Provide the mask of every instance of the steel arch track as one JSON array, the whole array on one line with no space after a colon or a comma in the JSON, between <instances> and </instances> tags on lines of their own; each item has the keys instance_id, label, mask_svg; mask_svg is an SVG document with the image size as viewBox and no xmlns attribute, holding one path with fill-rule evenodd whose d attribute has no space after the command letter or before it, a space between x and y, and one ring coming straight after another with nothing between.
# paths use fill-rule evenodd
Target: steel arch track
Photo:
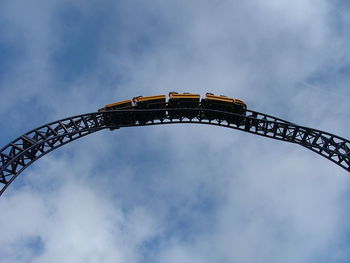
<instances>
[{"instance_id":1,"label":"steel arch track","mask_svg":"<svg viewBox=\"0 0 350 263\"><path fill-rule=\"evenodd\" d=\"M309 149L333 162L339 166L350 172L350 141L330 133L302 126L268 115L247 109L246 116L233 113L221 111L205 109L199 104L195 111L197 113L196 117L189 119L185 117L187 112L195 110L185 108L169 109L170 108L139 110L135 109L98 112L79 115L52 122L32 130L22 135L4 147L0 151L0 196L20 173L35 161L46 154L72 141L101 130L108 128L112 130L124 127L168 124L181 123L195 123L220 126L239 130L274 139L298 144ZM143 122L137 121L125 124L125 117L133 114L144 115L148 116L148 120ZM213 119L207 119L208 113L217 116ZM106 121L106 116L112 117L112 121ZM176 111L178 114L171 114Z\"/></svg>"}]
</instances>

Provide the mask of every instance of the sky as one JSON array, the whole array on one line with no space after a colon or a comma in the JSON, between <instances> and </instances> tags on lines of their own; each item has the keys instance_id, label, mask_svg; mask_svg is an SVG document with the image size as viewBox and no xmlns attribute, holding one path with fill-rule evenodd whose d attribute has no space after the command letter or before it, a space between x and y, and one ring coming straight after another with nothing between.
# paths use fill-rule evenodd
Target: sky
<instances>
[{"instance_id":1,"label":"sky","mask_svg":"<svg viewBox=\"0 0 350 263\"><path fill-rule=\"evenodd\" d=\"M66 145L40 159L23 172L10 186L0 200L0 263L48 262L109 263L178 262L263 263L286 262L350 262L350 178L348 172L329 161L302 147L220 127L188 124L148 127L138 127L101 131ZM170 91L224 94L230 97L243 99L251 109L285 119L298 124L330 132L346 138L350 135L349 107L350 59L350 5L348 1L334 0L248 0L192 0L188 1L140 0L73 0L1 0L0 5L0 145L42 124L77 114L95 111L106 104L142 95L166 94Z\"/></svg>"}]
</instances>

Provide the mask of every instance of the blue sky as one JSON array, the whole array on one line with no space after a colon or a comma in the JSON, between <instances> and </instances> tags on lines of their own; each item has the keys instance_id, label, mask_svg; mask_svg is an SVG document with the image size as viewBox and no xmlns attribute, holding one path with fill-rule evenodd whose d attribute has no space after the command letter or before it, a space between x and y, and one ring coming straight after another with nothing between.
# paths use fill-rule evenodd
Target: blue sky
<instances>
[{"instance_id":1,"label":"blue sky","mask_svg":"<svg viewBox=\"0 0 350 263\"><path fill-rule=\"evenodd\" d=\"M168 126L132 128L100 132L67 145L46 156L23 172L1 198L0 263L45 262L196 262L346 262L350 260L349 244L350 178L347 172L328 161L301 147L222 128L197 125L172 125ZM0 143L4 145L17 136L44 123L76 114L94 111L105 104L142 95L166 94L170 91L224 94L245 100L249 108L286 119L293 122L349 137L349 47L350 5L345 1L307 0L255 0L129 1L3 0L0 4Z\"/></svg>"}]
</instances>

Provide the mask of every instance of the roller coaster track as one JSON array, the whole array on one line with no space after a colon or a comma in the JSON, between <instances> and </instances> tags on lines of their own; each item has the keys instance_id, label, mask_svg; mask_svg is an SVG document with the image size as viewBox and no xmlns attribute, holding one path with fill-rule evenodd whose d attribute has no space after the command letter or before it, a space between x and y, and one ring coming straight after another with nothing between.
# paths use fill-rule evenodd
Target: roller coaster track
<instances>
[{"instance_id":1,"label":"roller coaster track","mask_svg":"<svg viewBox=\"0 0 350 263\"><path fill-rule=\"evenodd\" d=\"M155 109L125 109L109 111L89 113L70 117L43 125L22 135L4 147L0 151L0 196L21 172L35 161L46 154L68 143L85 136L104 129L108 129L112 130L124 127L168 124L181 123L195 123L220 126L235 129L278 140L298 144L324 157L350 172L350 141L330 133L302 126L268 115L254 111L247 110L245 115L241 115L229 112L205 109L199 103L198 108L182 108L170 109L166 107ZM125 116L147 116L147 121L141 121L125 122ZM187 118L189 112L195 112L195 117ZM106 120L108 115L110 117L108 123ZM209 118L206 116L217 116L214 118Z\"/></svg>"}]
</instances>

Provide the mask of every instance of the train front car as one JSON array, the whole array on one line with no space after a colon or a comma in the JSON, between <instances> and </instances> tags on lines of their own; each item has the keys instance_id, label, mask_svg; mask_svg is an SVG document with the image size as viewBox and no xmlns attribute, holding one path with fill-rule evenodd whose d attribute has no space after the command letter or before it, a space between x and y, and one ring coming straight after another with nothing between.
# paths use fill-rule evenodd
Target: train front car
<instances>
[{"instance_id":1,"label":"train front car","mask_svg":"<svg viewBox=\"0 0 350 263\"><path fill-rule=\"evenodd\" d=\"M247 106L245 102L239 99L234 99L234 112L239 114L244 115L246 114Z\"/></svg>"},{"instance_id":2,"label":"train front car","mask_svg":"<svg viewBox=\"0 0 350 263\"><path fill-rule=\"evenodd\" d=\"M128 113L122 112L119 113L115 111L117 110L130 110L133 108L132 104L132 100L123 100L125 101L121 101L114 103L105 105L104 107L98 110L98 111L103 113L104 121L106 125L129 125L134 124L134 117L132 112ZM114 111L115 112L108 112L110 111Z\"/></svg>"},{"instance_id":3,"label":"train front car","mask_svg":"<svg viewBox=\"0 0 350 263\"><path fill-rule=\"evenodd\" d=\"M155 109L164 109L166 106L166 96L164 95L155 95L153 96L149 96L145 97L141 96L135 97L133 98L134 106L135 109L144 109L148 110ZM140 124L144 124L155 119L163 120L166 116L166 114L165 110L160 110L162 111L148 112L139 112L135 111L135 118L139 123Z\"/></svg>"},{"instance_id":4,"label":"train front car","mask_svg":"<svg viewBox=\"0 0 350 263\"><path fill-rule=\"evenodd\" d=\"M184 117L190 119L192 119L198 116L199 112L199 108L200 96L199 94L183 93L180 94L176 92L170 92L169 95L168 109L169 109L168 113L170 118L180 118ZM187 110L177 110L175 109L180 109L178 108L184 108Z\"/></svg>"},{"instance_id":5,"label":"train front car","mask_svg":"<svg viewBox=\"0 0 350 263\"><path fill-rule=\"evenodd\" d=\"M229 113L233 113L241 115L245 115L246 113L247 106L242 100L230 98L222 95L218 96L211 93L206 93L206 97L201 102L203 108L208 109L216 110L221 112L207 112L203 114L203 118L210 120L226 121L229 123L234 123L238 125L242 124L245 119L238 116L234 116Z\"/></svg>"}]
</instances>

